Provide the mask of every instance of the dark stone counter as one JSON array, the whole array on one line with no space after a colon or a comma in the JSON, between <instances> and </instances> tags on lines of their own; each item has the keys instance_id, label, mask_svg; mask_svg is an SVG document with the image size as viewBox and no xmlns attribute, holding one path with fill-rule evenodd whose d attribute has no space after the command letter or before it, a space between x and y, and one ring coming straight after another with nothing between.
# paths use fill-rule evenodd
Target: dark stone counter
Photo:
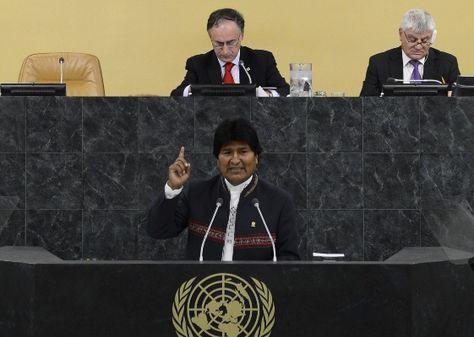
<instances>
[{"instance_id":1,"label":"dark stone counter","mask_svg":"<svg viewBox=\"0 0 474 337\"><path fill-rule=\"evenodd\" d=\"M203 331L191 320L204 308L208 308L213 299L229 301L237 298L242 305L244 317L238 316L240 336L265 336L255 332L247 322L258 313L268 321L255 319L256 326L269 325L271 317L274 321L270 336L319 337L381 336L392 337L473 337L474 330L474 273L463 259L448 261L436 250L407 250L400 253L400 262L394 256L392 262L292 262L204 263L180 261L56 261L47 252L32 248L30 253L38 257L33 260L15 247L2 247L0 254L0 335L12 337L84 337L109 336L120 337L177 336L173 322L177 315L173 312L183 312L190 316L178 325L187 326L190 332L186 336L216 336L215 331ZM213 315L209 308L206 315L218 322L225 320L225 316ZM256 280L263 283L265 292L256 292ZM431 255L430 262L417 262L424 259ZM189 281L189 287L182 286Z\"/></svg>"},{"instance_id":2,"label":"dark stone counter","mask_svg":"<svg viewBox=\"0 0 474 337\"><path fill-rule=\"evenodd\" d=\"M468 98L277 98L273 99L229 98L110 97L102 98L27 98L1 97L0 105L0 245L36 245L44 247L63 259L140 259L167 260L180 258L185 235L170 241L154 241L143 230L143 217L166 180L167 169L183 144L193 165L193 179L205 178L217 173L211 152L213 131L221 119L240 116L250 119L258 131L264 150L258 170L260 175L289 191L293 195L298 211L299 248L303 257L310 260L312 251L345 253L349 261L378 261L386 259L404 247L445 246L472 251L474 190L474 99Z\"/></svg>"}]
</instances>

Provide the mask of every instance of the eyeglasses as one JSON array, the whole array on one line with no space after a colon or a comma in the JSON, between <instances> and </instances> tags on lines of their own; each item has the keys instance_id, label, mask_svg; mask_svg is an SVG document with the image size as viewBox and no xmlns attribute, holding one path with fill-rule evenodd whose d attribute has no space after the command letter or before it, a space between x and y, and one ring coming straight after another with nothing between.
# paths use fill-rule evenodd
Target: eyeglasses
<instances>
[{"instance_id":1,"label":"eyeglasses","mask_svg":"<svg viewBox=\"0 0 474 337\"><path fill-rule=\"evenodd\" d=\"M240 35L239 38L224 42L212 41L211 42L214 49L218 49L219 50L224 48L224 46L227 46L228 48L232 48L237 46L240 42Z\"/></svg>"},{"instance_id":2,"label":"eyeglasses","mask_svg":"<svg viewBox=\"0 0 474 337\"><path fill-rule=\"evenodd\" d=\"M429 46L432 44L431 39L431 37L427 37L422 39L412 36L407 36L406 32L403 32L408 43L413 44L417 45L420 44L425 47Z\"/></svg>"}]
</instances>

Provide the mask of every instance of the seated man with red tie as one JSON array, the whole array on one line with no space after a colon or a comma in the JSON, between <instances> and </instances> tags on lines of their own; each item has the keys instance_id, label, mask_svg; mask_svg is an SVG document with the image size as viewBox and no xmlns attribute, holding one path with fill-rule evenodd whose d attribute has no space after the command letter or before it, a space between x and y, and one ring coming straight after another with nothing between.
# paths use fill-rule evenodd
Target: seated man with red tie
<instances>
[{"instance_id":1,"label":"seated man with red tie","mask_svg":"<svg viewBox=\"0 0 474 337\"><path fill-rule=\"evenodd\" d=\"M289 92L289 86L279 72L277 68L275 59L271 52L263 50L255 50L241 45L244 34L244 20L241 14L233 9L225 8L214 11L209 17L207 24L207 29L213 49L205 54L196 55L187 60L186 67L187 72L183 81L178 87L171 92L171 96L188 96L190 92L190 85L195 84L249 84L250 81L258 87L265 87L256 89L260 96L287 96ZM276 89L263 90L271 86Z\"/></svg>"},{"instance_id":2,"label":"seated man with red tie","mask_svg":"<svg viewBox=\"0 0 474 337\"><path fill-rule=\"evenodd\" d=\"M412 9L404 14L399 32L399 37L401 42L401 46L375 55L370 58L365 80L360 95L363 96L379 96L382 91L382 86L386 83L388 78L400 79L405 83L417 83L420 79L437 80L445 84L452 85L456 80L460 72L458 66L457 59L452 55L430 47L434 43L436 36L435 22L430 14L420 9Z\"/></svg>"}]
</instances>

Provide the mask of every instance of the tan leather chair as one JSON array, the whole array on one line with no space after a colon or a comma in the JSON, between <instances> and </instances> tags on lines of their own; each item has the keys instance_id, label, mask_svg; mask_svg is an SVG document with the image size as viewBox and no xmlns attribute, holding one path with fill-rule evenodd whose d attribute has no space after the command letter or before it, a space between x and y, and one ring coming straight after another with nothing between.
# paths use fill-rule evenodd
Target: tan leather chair
<instances>
[{"instance_id":1,"label":"tan leather chair","mask_svg":"<svg viewBox=\"0 0 474 337\"><path fill-rule=\"evenodd\" d=\"M93 55L81 53L59 52L55 53L44 53L32 54L25 58L20 71L18 83L60 83L60 65L59 60L62 56L64 60L63 69L63 80L66 85L67 96L104 96L105 93L100 63L97 57Z\"/></svg>"}]
</instances>

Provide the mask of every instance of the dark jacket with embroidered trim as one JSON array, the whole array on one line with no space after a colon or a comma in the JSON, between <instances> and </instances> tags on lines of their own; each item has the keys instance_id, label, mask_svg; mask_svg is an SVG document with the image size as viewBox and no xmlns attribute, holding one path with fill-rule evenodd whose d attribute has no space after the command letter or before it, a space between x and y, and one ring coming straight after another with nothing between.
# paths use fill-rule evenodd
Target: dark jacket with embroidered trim
<instances>
[{"instance_id":1,"label":"dark jacket with embroidered trim","mask_svg":"<svg viewBox=\"0 0 474 337\"><path fill-rule=\"evenodd\" d=\"M401 47L397 47L375 55L370 57L365 79L363 83L363 87L359 96L379 96L382 90L382 87L390 77L397 79L403 79L403 61ZM424 65L423 75L423 79L433 79L443 81L451 86L456 80L460 73L456 57L452 55L430 47L428 57Z\"/></svg>"},{"instance_id":2,"label":"dark jacket with embroidered trim","mask_svg":"<svg viewBox=\"0 0 474 337\"><path fill-rule=\"evenodd\" d=\"M148 234L156 239L174 238L188 226L188 239L186 251L187 260L198 260L201 244L208 225L211 219L218 198L222 197L224 201L218 211L205 245L203 254L204 260L221 260L225 234L229 215L230 194L221 176L216 176L208 180L188 183L177 197L167 200L162 192L149 214L147 229ZM271 260L273 256L272 246L260 217L252 202L252 198L257 198L269 229L275 240L277 259L288 260L299 259L295 220L295 209L290 195L285 191L267 182L263 181L254 175L253 179L240 195L237 211L235 229L235 238L233 260Z\"/></svg>"},{"instance_id":3,"label":"dark jacket with embroidered trim","mask_svg":"<svg viewBox=\"0 0 474 337\"><path fill-rule=\"evenodd\" d=\"M252 82L258 86L267 87L275 87L280 96L287 96L289 93L289 86L278 70L274 56L271 52L264 50L256 50L242 46L240 49L240 58L249 69L249 73L252 79ZM171 96L182 96L185 87L191 84L222 84L222 71L215 52L212 50L204 54L196 55L189 58L186 63L185 67L187 71L184 79L180 85L171 92ZM239 67L239 76L241 84L249 84L249 80L242 67Z\"/></svg>"}]
</instances>

